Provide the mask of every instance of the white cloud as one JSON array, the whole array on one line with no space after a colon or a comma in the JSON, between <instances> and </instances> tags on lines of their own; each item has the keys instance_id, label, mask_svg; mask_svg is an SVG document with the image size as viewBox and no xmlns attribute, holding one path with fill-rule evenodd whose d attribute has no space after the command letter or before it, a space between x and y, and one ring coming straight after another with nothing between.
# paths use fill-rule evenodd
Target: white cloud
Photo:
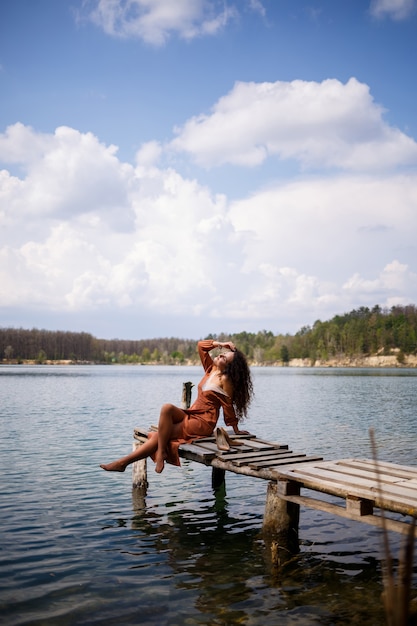
<instances>
[{"instance_id":1,"label":"white cloud","mask_svg":"<svg viewBox=\"0 0 417 626\"><path fill-rule=\"evenodd\" d=\"M415 0L372 0L371 2L370 11L372 15L378 18L389 17L398 21L406 19L415 11Z\"/></svg>"},{"instance_id":2,"label":"white cloud","mask_svg":"<svg viewBox=\"0 0 417 626\"><path fill-rule=\"evenodd\" d=\"M132 311L142 314L204 316L219 320L241 320L246 330L284 317L295 331L302 324L297 320L326 319L338 312L364 305L416 302L417 216L417 173L375 172L306 176L255 190L249 195L233 202L173 169L157 165L165 150L158 142L145 143L137 154L135 166L120 161L116 147L103 145L94 135L63 127L46 135L17 123L0 136L0 159L23 168L20 177L4 170L0 174L0 300L3 307L43 308L55 311ZM333 81L314 83L239 84L218 105L228 123L238 120L232 134L225 121L220 125L215 112L202 126L180 134L174 142L191 138L197 157L212 160L224 153L228 162L242 153L244 163L250 161L262 136L268 144L264 151L318 163L337 158L346 168L359 152L364 164L377 159L386 165L386 146L391 142L394 164L404 162L415 144L402 148L408 138L382 124L380 109L374 105L366 87L353 80L346 85ZM363 158L363 143L380 148ZM209 126L215 139L209 147ZM251 119L256 120L245 133L245 125ZM322 108L331 99L335 106ZM258 99L261 110L254 116Z\"/></svg>"},{"instance_id":3,"label":"white cloud","mask_svg":"<svg viewBox=\"0 0 417 626\"><path fill-rule=\"evenodd\" d=\"M266 11L265 7L261 1L259 0L249 0L249 8L253 11L259 13L261 16L265 17L266 15Z\"/></svg>"},{"instance_id":4,"label":"white cloud","mask_svg":"<svg viewBox=\"0 0 417 626\"><path fill-rule=\"evenodd\" d=\"M22 166L26 174L23 180L4 174L1 194L5 220L10 219L10 213L18 212L21 218L37 220L42 217L61 218L95 214L115 228L121 230L128 230L132 227L134 216L127 203L129 188L128 181L132 179L133 167L120 162L116 156L117 149L113 146L105 147L90 133L81 133L69 127L58 127L53 135L39 133L18 123L8 128L4 134L0 136L0 159L6 162L16 163Z\"/></svg>"},{"instance_id":5,"label":"white cloud","mask_svg":"<svg viewBox=\"0 0 417 626\"><path fill-rule=\"evenodd\" d=\"M48 308L55 310L85 310L107 306L119 308L134 306L148 310L191 311L223 285L230 272L225 271L229 263L231 268L239 257L239 248L227 216L226 203L224 196L214 196L195 181L185 179L172 169L162 170L146 165L147 158L142 158L136 169L117 160L114 148L106 148L91 135L64 128L47 138L48 149L40 150L37 159L31 159L26 176L20 179L3 170L0 177L0 219L3 227L0 242L0 297L3 306L31 306L41 302ZM37 146L39 139L35 131L26 133L27 150L33 153L31 142ZM142 157L155 152L155 146L147 146L142 152ZM129 228L122 229L119 224L129 216ZM221 256L216 252L219 245L222 249Z\"/></svg>"},{"instance_id":6,"label":"white cloud","mask_svg":"<svg viewBox=\"0 0 417 626\"><path fill-rule=\"evenodd\" d=\"M88 4L90 19L109 35L130 38L138 38L151 45L159 46L164 45L171 35L176 34L183 39L189 40L200 36L216 34L231 19L238 13L235 8L222 2L205 0L142 0L91 0Z\"/></svg>"},{"instance_id":7,"label":"white cloud","mask_svg":"<svg viewBox=\"0 0 417 626\"><path fill-rule=\"evenodd\" d=\"M298 267L308 259L309 270L319 275L325 274L332 278L356 264L363 268L377 268L386 253L412 256L417 252L417 219L415 211L417 200L417 176L413 174L380 178L369 176L349 176L305 178L261 190L249 197L232 203L230 207L230 218L236 231L246 234L245 246L246 270L251 271L263 263L274 263L280 267L287 266Z\"/></svg>"},{"instance_id":8,"label":"white cloud","mask_svg":"<svg viewBox=\"0 0 417 626\"><path fill-rule=\"evenodd\" d=\"M236 233L242 235L244 264L241 271L247 275L246 297L252 304L252 315L272 314L283 310L304 311L306 316L316 312L317 317L325 318L340 310L349 310L361 303L387 305L392 297L410 302L417 301L417 284L415 278L415 260L417 256L417 175L381 177L370 176L350 176L306 178L266 189L231 204L229 214Z\"/></svg>"},{"instance_id":9,"label":"white cloud","mask_svg":"<svg viewBox=\"0 0 417 626\"><path fill-rule=\"evenodd\" d=\"M378 276L372 279L365 279L356 273L343 285L343 290L348 293L350 298L354 297L355 301L360 302L364 299L368 302L372 300L376 303L383 302L386 306L390 307L396 304L408 305L414 302L417 292L417 273L413 272L406 264L402 264L398 260L394 260L385 266Z\"/></svg>"},{"instance_id":10,"label":"white cloud","mask_svg":"<svg viewBox=\"0 0 417 626\"><path fill-rule=\"evenodd\" d=\"M215 104L210 115L202 115L191 118L180 128L175 129L177 136L170 144L171 150L187 152L201 165L207 167L217 167L227 163L250 167L259 166L270 156L276 155L283 159L297 159L304 167L321 168L340 168L353 171L376 170L417 163L417 143L397 129L389 127L383 120L383 110L371 97L368 86L352 78L345 84L335 79L326 80L321 83L301 81L266 83L236 83L232 90Z\"/></svg>"}]
</instances>

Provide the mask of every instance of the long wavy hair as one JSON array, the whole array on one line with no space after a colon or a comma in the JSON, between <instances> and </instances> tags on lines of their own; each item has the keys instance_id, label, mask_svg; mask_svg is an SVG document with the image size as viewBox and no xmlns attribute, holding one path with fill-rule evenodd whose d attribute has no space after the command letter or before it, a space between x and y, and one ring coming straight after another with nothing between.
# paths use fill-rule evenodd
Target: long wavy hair
<instances>
[{"instance_id":1,"label":"long wavy hair","mask_svg":"<svg viewBox=\"0 0 417 626\"><path fill-rule=\"evenodd\" d=\"M233 359L226 367L224 372L228 377L233 387L233 403L238 420L240 420L247 416L247 412L254 393L250 370L245 356L241 351L235 350Z\"/></svg>"}]
</instances>

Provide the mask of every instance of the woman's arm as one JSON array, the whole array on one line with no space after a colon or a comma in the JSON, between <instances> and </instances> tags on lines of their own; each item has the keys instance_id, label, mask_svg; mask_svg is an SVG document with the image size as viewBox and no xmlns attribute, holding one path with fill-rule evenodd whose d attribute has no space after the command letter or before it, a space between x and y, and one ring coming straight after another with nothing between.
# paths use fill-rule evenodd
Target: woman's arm
<instances>
[{"instance_id":1,"label":"woman's arm","mask_svg":"<svg viewBox=\"0 0 417 626\"><path fill-rule=\"evenodd\" d=\"M205 371L206 372L213 365L213 361L209 353L215 347L212 340L203 340L198 342L198 350L201 362Z\"/></svg>"},{"instance_id":2,"label":"woman's arm","mask_svg":"<svg viewBox=\"0 0 417 626\"><path fill-rule=\"evenodd\" d=\"M234 410L232 403L222 403L224 420L226 425L233 428L234 434L249 434L248 431L242 430L239 429L239 423Z\"/></svg>"},{"instance_id":3,"label":"woman's arm","mask_svg":"<svg viewBox=\"0 0 417 626\"><path fill-rule=\"evenodd\" d=\"M234 352L235 350L236 352L236 347L234 343L230 341L225 342L213 341L213 347L224 348L226 348Z\"/></svg>"}]
</instances>

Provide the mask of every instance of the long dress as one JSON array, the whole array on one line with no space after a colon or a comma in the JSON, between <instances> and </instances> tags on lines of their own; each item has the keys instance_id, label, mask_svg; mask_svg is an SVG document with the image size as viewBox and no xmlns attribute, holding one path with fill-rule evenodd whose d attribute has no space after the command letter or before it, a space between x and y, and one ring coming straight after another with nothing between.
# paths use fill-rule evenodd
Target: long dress
<instances>
[{"instance_id":1,"label":"long dress","mask_svg":"<svg viewBox=\"0 0 417 626\"><path fill-rule=\"evenodd\" d=\"M231 398L219 386L211 384L209 380L213 367L213 361L209 353L214 348L212 340L198 341L198 350L205 373L198 386L198 396L190 408L183 411L187 414L182 423L182 436L169 442L166 452L166 461L174 465L180 466L178 451L179 445L203 437L212 436L222 407L225 424L232 427L236 426L238 422Z\"/></svg>"}]
</instances>

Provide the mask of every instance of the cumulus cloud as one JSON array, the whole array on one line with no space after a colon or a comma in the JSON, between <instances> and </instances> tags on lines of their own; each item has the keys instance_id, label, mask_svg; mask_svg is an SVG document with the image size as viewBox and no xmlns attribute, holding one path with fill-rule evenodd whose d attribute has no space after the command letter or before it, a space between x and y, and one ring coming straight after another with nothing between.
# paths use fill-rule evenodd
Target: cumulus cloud
<instances>
[{"instance_id":1,"label":"cumulus cloud","mask_svg":"<svg viewBox=\"0 0 417 626\"><path fill-rule=\"evenodd\" d=\"M371 300L375 302L382 302L388 307L396 305L406 305L415 301L415 295L417 292L417 274L409 266L394 259L391 263L387 264L377 276L370 279L366 279L357 273L350 277L343 286L343 290L348 296L350 301L353 293L355 300L359 303L369 303Z\"/></svg>"},{"instance_id":2,"label":"cumulus cloud","mask_svg":"<svg viewBox=\"0 0 417 626\"><path fill-rule=\"evenodd\" d=\"M222 2L205 0L182 0L173 2L172 0L91 0L87 3L89 18L109 35L127 38L138 38L151 45L159 46L164 45L171 35L176 34L182 39L189 40L202 36L214 35L228 23L237 13L237 9Z\"/></svg>"},{"instance_id":3,"label":"cumulus cloud","mask_svg":"<svg viewBox=\"0 0 417 626\"><path fill-rule=\"evenodd\" d=\"M375 103L369 92L368 86L352 78L345 84L333 78L320 83L298 80L290 82L260 83L236 83L232 90L214 105L210 114L195 116L176 129L177 136L170 144L171 150L188 153L199 164L206 167L217 167L227 163L249 167L260 166L268 157L276 155L282 159L296 159L305 167L317 168L330 167L359 171L386 168L417 163L417 143L397 129L389 126L383 121L383 109Z\"/></svg>"},{"instance_id":4,"label":"cumulus cloud","mask_svg":"<svg viewBox=\"0 0 417 626\"><path fill-rule=\"evenodd\" d=\"M156 146L146 146L136 168L118 161L114 148L107 148L90 135L67 129L59 129L43 143L49 147L38 151L38 160L31 160L23 177L19 178L4 170L0 177L0 217L3 235L0 241L1 264L0 295L2 304L11 306L19 302L23 306L42 302L52 309L84 310L108 305L119 307L137 306L153 310L192 311L199 301L224 285L227 268L239 263L239 246L227 216L225 197L213 195L195 181L185 179L172 169L164 170L146 165ZM32 130L26 133L27 151L34 152L30 143L38 145L41 138ZM224 246L221 257L215 253L218 245ZM129 228L121 228L119 223L127 221L129 215ZM13 135L13 129L8 129L7 136ZM7 158L7 150L3 149L3 158Z\"/></svg>"},{"instance_id":5,"label":"cumulus cloud","mask_svg":"<svg viewBox=\"0 0 417 626\"><path fill-rule=\"evenodd\" d=\"M265 320L282 319L296 331L304 320L323 318L363 305L417 302L416 260L417 256L417 175L415 171L378 173L375 163L364 172L301 174L289 181L253 189L251 193L234 201L181 174L177 168L160 166L166 148L155 140L142 145L133 164L121 162L115 146L106 146L94 135L63 126L50 134L41 133L17 123L0 135L0 159L20 171L0 171L0 300L3 307L41 308L57 311L132 311L154 315L189 315L221 320L242 320L247 330L265 327ZM221 108L230 125L237 118L235 145L231 149L228 123L219 132L215 113L209 121L216 131L212 150L203 139L207 128L192 130L195 155L213 160L216 155L226 154L228 163L241 152L245 166L262 136L267 144L266 150L322 164L326 150L346 166L361 150L363 134L379 148L375 157L386 163L384 138L391 133L395 165L412 159L414 141L401 152L404 135L396 139L396 129L387 129L366 87L353 80L346 85L333 81L314 83L239 84L225 98ZM287 133L273 110L280 103L292 131ZM334 107L328 107L327 118L332 131L326 131L323 103L333 93ZM249 119L254 119L255 130L248 129L249 139L239 136ZM258 116L248 117L248 109L253 113L258 95L262 94ZM309 93L308 108L301 107L302 93ZM185 139L185 129L173 142Z\"/></svg>"},{"instance_id":6,"label":"cumulus cloud","mask_svg":"<svg viewBox=\"0 0 417 626\"><path fill-rule=\"evenodd\" d=\"M129 181L132 177L132 167L119 161L116 156L117 149L113 146L107 147L100 143L92 133L83 133L67 127L60 127L52 134L37 133L32 129L19 123L7 128L4 134L0 135L0 160L20 165L26 175L22 181L3 172L3 184L0 192L5 213L4 219L8 219L7 214L19 212L21 218L35 219L48 216L56 219L87 214L108 222L117 229L124 230L132 227L134 216L128 206Z\"/></svg>"},{"instance_id":7,"label":"cumulus cloud","mask_svg":"<svg viewBox=\"0 0 417 626\"><path fill-rule=\"evenodd\" d=\"M316 311L319 318L336 310L354 308L358 302L386 304L391 296L410 302L416 301L417 289L413 267L417 256L417 223L415 212L417 197L417 176L413 174L381 178L361 175L350 176L303 178L253 193L250 197L231 203L229 214L236 233L242 235L243 254L245 262L241 272L246 273L254 316L256 311L270 314L284 307L299 311ZM407 272L398 272L398 258L403 260L401 267L409 266ZM388 281L390 267L395 269L395 280ZM363 285L374 286L366 292Z\"/></svg>"},{"instance_id":8,"label":"cumulus cloud","mask_svg":"<svg viewBox=\"0 0 417 626\"><path fill-rule=\"evenodd\" d=\"M406 19L415 11L415 0L371 0L370 11L372 15L378 18L390 17L391 18L398 21Z\"/></svg>"}]
</instances>

